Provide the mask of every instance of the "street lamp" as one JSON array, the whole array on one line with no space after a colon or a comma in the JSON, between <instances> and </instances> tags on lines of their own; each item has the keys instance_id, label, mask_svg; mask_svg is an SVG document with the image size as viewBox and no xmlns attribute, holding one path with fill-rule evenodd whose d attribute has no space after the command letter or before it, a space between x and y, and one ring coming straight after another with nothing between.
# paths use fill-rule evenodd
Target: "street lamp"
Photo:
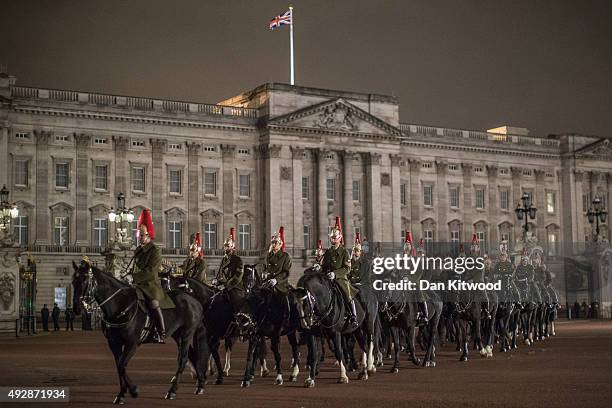
<instances>
[{"instance_id":1,"label":"street lamp","mask_svg":"<svg viewBox=\"0 0 612 408\"><path fill-rule=\"evenodd\" d=\"M0 231L6 232L10 232L11 221L19 216L19 212L16 204L10 205L8 201L9 191L4 184L4 186L0 191Z\"/></svg>"},{"instance_id":2,"label":"street lamp","mask_svg":"<svg viewBox=\"0 0 612 408\"><path fill-rule=\"evenodd\" d=\"M599 223L605 223L608 213L603 207L601 199L599 197L595 197L592 202L592 206L587 213L587 217L590 224L595 224L595 235L594 239L597 243L599 236L600 230Z\"/></svg>"},{"instance_id":3,"label":"street lamp","mask_svg":"<svg viewBox=\"0 0 612 408\"><path fill-rule=\"evenodd\" d=\"M532 204L530 195L525 192L521 198L522 204L520 203L516 206L515 212L519 221L525 219L524 227L525 233L525 237L527 236L528 228L528 219L535 219L537 210Z\"/></svg>"},{"instance_id":4,"label":"street lamp","mask_svg":"<svg viewBox=\"0 0 612 408\"><path fill-rule=\"evenodd\" d=\"M108 214L109 221L116 224L116 235L115 242L121 246L131 246L131 226L135 217L132 209L126 207L126 197L122 192L117 197L117 208L116 210L111 207Z\"/></svg>"}]
</instances>

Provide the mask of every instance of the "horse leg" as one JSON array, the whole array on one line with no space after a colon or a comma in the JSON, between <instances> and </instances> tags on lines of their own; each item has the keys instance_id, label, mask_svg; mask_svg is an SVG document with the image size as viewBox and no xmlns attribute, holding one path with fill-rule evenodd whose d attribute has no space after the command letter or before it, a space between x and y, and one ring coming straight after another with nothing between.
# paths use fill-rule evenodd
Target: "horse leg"
<instances>
[{"instance_id":1,"label":"horse leg","mask_svg":"<svg viewBox=\"0 0 612 408\"><path fill-rule=\"evenodd\" d=\"M390 332L391 344L393 344L394 352L394 363L390 371L392 373L398 373L400 365L400 349L399 345L400 339L399 332L399 328L391 327Z\"/></svg>"},{"instance_id":2,"label":"horse leg","mask_svg":"<svg viewBox=\"0 0 612 408\"><path fill-rule=\"evenodd\" d=\"M420 363L420 359L416 356L416 327L413 323L409 328L408 331L407 340L409 351L409 356L411 360L415 365L419 366L421 362Z\"/></svg>"},{"instance_id":3,"label":"horse leg","mask_svg":"<svg viewBox=\"0 0 612 408\"><path fill-rule=\"evenodd\" d=\"M221 364L220 356L219 352L220 342L219 338L214 337L209 339L208 344L210 352L209 366L213 366L210 362L211 359L215 363L217 377L215 381L215 385L220 385L224 383L223 376L223 372Z\"/></svg>"},{"instance_id":4,"label":"horse leg","mask_svg":"<svg viewBox=\"0 0 612 408\"><path fill-rule=\"evenodd\" d=\"M257 343L254 338L249 339L247 354L246 357L246 364L242 382L241 386L246 388L250 386L252 378L251 375L251 361L254 361Z\"/></svg>"},{"instance_id":5,"label":"horse leg","mask_svg":"<svg viewBox=\"0 0 612 408\"><path fill-rule=\"evenodd\" d=\"M309 374L304 383L304 387L311 388L315 387L316 370L316 366L318 358L318 345L315 336L311 333L307 334L308 340L308 354Z\"/></svg>"},{"instance_id":6,"label":"horse leg","mask_svg":"<svg viewBox=\"0 0 612 408\"><path fill-rule=\"evenodd\" d=\"M172 400L176 398L176 394L181 376L188 360L188 351L191 338L193 338L193 329L185 333L181 333L175 332L173 335L178 347L177 366L177 370L174 376L171 380L171 385L164 398Z\"/></svg>"},{"instance_id":7,"label":"horse leg","mask_svg":"<svg viewBox=\"0 0 612 408\"><path fill-rule=\"evenodd\" d=\"M299 347L295 332L292 332L287 335L287 338L290 344L292 352L292 373L290 377L291 382L297 382L297 377L299 373Z\"/></svg>"},{"instance_id":8,"label":"horse leg","mask_svg":"<svg viewBox=\"0 0 612 408\"><path fill-rule=\"evenodd\" d=\"M231 338L226 338L224 342L225 344L225 363L223 369L223 376L229 376L229 372L231 368L231 353L233 345L233 339Z\"/></svg>"},{"instance_id":9,"label":"horse leg","mask_svg":"<svg viewBox=\"0 0 612 408\"><path fill-rule=\"evenodd\" d=\"M335 356L340 368L340 376L337 383L342 384L348 383L349 379L346 373L346 369L344 363L343 351L341 341L342 343L342 336L340 332L336 331L333 335L332 340L334 351Z\"/></svg>"},{"instance_id":10,"label":"horse leg","mask_svg":"<svg viewBox=\"0 0 612 408\"><path fill-rule=\"evenodd\" d=\"M206 330L200 327L194 336L193 341L193 346L189 348L188 356L192 366L194 368L197 378L197 385L195 393L197 395L203 394L206 380L206 363L209 359L210 355L206 338Z\"/></svg>"},{"instance_id":11,"label":"horse leg","mask_svg":"<svg viewBox=\"0 0 612 408\"><path fill-rule=\"evenodd\" d=\"M281 356L279 348L280 339L279 335L270 337L271 347L275 360L277 375L275 381L275 385L282 385L283 381L281 363Z\"/></svg>"},{"instance_id":12,"label":"horse leg","mask_svg":"<svg viewBox=\"0 0 612 408\"><path fill-rule=\"evenodd\" d=\"M124 370L120 369L121 361L121 357L123 353L123 345L116 340L111 340L111 338L108 338L108 344L113 354L115 360L118 377L119 380L120 390L113 402L115 404L125 404L125 393L127 392L127 388L126 383L124 377Z\"/></svg>"},{"instance_id":13,"label":"horse leg","mask_svg":"<svg viewBox=\"0 0 612 408\"><path fill-rule=\"evenodd\" d=\"M467 361L469 352L468 341L468 327L467 327L469 323L466 321L462 321L459 325L459 331L458 335L460 343L461 348L461 352L460 361Z\"/></svg>"}]
</instances>

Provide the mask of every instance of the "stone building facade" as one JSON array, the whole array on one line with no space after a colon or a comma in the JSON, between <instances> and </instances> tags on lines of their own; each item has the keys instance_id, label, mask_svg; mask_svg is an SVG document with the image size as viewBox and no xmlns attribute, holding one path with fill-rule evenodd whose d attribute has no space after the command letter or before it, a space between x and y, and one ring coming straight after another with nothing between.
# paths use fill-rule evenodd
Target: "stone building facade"
<instances>
[{"instance_id":1,"label":"stone building facade","mask_svg":"<svg viewBox=\"0 0 612 408\"><path fill-rule=\"evenodd\" d=\"M95 260L114 235L114 226L107 221L107 213L121 191L136 213L150 207L164 256L177 261L185 255L191 233L202 231L210 269L219 264L223 240L231 227L236 228L239 251L251 262L264 256L272 232L284 225L288 252L305 262L293 262L297 278L318 238L326 243L328 230L337 215L342 217L345 236L352 237L357 230L371 242L400 246L406 229L430 242L467 243L476 232L487 249L494 252L501 237L513 242L522 234L522 225L513 212L523 193L529 192L538 211L529 228L546 248L551 265L557 265L557 286L564 287L562 262L558 261L564 245L585 242L593 234L584 214L594 196L601 197L606 207L612 198L612 147L608 138L567 134L543 137L530 135L526 129L506 127L477 131L411 124L400 121L398 99L390 96L318 89L271 83L216 104L209 104L17 86L14 77L0 75L0 185L7 185L22 214L15 224L15 232L24 250L33 254L38 264L38 304L51 303L59 287L70 293L70 262L86 254ZM607 224L602 225L602 235L609 236Z\"/></svg>"}]
</instances>

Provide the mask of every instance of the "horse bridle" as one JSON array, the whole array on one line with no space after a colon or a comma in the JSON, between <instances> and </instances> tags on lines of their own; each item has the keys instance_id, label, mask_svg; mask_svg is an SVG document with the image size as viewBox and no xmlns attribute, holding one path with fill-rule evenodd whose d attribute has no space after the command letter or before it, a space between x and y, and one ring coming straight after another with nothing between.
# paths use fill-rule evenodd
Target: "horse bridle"
<instances>
[{"instance_id":1,"label":"horse bridle","mask_svg":"<svg viewBox=\"0 0 612 408\"><path fill-rule=\"evenodd\" d=\"M310 309L310 314L308 315L300 316L301 320L307 318L314 317L312 325L319 325L324 328L328 329L334 327L340 320L343 316L339 314L338 318L329 326L322 324L323 320L331 314L333 310L334 303L333 299L334 299L332 291L329 285L324 285L329 293L330 303L325 312L321 317L317 317L317 316L314 312L314 305L316 301L314 297L308 289L301 287L296 288L306 291L306 295L299 300L307 299L309 303Z\"/></svg>"}]
</instances>

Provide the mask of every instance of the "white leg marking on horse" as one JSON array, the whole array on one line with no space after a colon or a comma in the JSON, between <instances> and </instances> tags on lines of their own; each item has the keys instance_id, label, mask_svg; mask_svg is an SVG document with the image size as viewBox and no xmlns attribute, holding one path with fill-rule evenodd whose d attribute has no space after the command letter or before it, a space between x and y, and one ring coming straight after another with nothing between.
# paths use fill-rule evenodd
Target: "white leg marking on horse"
<instances>
[{"instance_id":1,"label":"white leg marking on horse","mask_svg":"<svg viewBox=\"0 0 612 408\"><path fill-rule=\"evenodd\" d=\"M225 357L224 374L225 376L229 376L229 372L231 367L231 350L227 349L229 350L226 350Z\"/></svg>"},{"instance_id":2,"label":"white leg marking on horse","mask_svg":"<svg viewBox=\"0 0 612 408\"><path fill-rule=\"evenodd\" d=\"M292 373L292 377L297 377L300 371L299 369L299 365L298 364L294 364Z\"/></svg>"},{"instance_id":3,"label":"white leg marking on horse","mask_svg":"<svg viewBox=\"0 0 612 408\"><path fill-rule=\"evenodd\" d=\"M277 374L277 376L275 382L276 385L282 385L283 383L283 379L282 374Z\"/></svg>"},{"instance_id":4,"label":"white leg marking on horse","mask_svg":"<svg viewBox=\"0 0 612 408\"><path fill-rule=\"evenodd\" d=\"M347 375L346 374L346 369L344 365L343 361L339 361L340 371L340 377L338 381L340 383L348 383L349 381L349 379Z\"/></svg>"},{"instance_id":5,"label":"white leg marking on horse","mask_svg":"<svg viewBox=\"0 0 612 408\"><path fill-rule=\"evenodd\" d=\"M367 366L367 370L370 372L375 372L376 370L375 366L374 365L374 358L373 353L374 345L373 341L370 341L368 347Z\"/></svg>"}]
</instances>

